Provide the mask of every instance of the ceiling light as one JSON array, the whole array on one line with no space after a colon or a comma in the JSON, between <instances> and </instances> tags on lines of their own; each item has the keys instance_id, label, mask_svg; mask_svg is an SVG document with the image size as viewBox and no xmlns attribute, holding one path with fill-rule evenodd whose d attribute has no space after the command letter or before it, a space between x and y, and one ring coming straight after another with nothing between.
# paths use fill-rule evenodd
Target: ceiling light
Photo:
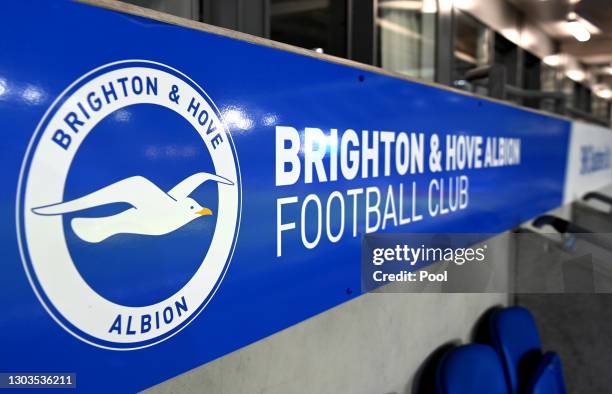
<instances>
[{"instance_id":1,"label":"ceiling light","mask_svg":"<svg viewBox=\"0 0 612 394\"><path fill-rule=\"evenodd\" d=\"M585 78L585 74L582 70L576 69L571 69L566 72L566 75L571 79L578 82L583 80Z\"/></svg>"},{"instance_id":2,"label":"ceiling light","mask_svg":"<svg viewBox=\"0 0 612 394\"><path fill-rule=\"evenodd\" d=\"M590 32L588 30L584 25L577 17L575 13L570 13L566 22L566 27L568 31L577 41L581 42L585 42L589 40L591 36Z\"/></svg>"},{"instance_id":3,"label":"ceiling light","mask_svg":"<svg viewBox=\"0 0 612 394\"><path fill-rule=\"evenodd\" d=\"M437 1L435 0L424 0L422 3L422 7L421 12L424 13L436 13L437 11Z\"/></svg>"},{"instance_id":4,"label":"ceiling light","mask_svg":"<svg viewBox=\"0 0 612 394\"><path fill-rule=\"evenodd\" d=\"M549 55L544 57L543 60L544 63L549 66L554 67L561 65L561 55L559 54L552 54L554 55Z\"/></svg>"},{"instance_id":5,"label":"ceiling light","mask_svg":"<svg viewBox=\"0 0 612 394\"><path fill-rule=\"evenodd\" d=\"M600 98L607 99L608 99L612 98L612 90L608 89L603 89L599 91L598 90L597 94Z\"/></svg>"},{"instance_id":6,"label":"ceiling light","mask_svg":"<svg viewBox=\"0 0 612 394\"><path fill-rule=\"evenodd\" d=\"M592 86L592 89L595 94L599 97L604 99L608 99L612 98L612 91L608 85L603 83L599 83Z\"/></svg>"}]
</instances>

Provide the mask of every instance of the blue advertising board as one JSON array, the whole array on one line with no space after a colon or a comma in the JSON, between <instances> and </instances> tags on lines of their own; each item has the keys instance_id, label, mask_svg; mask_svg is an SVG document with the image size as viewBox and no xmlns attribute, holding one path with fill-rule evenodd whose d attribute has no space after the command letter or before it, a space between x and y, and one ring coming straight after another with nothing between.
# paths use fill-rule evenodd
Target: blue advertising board
<instances>
[{"instance_id":1,"label":"blue advertising board","mask_svg":"<svg viewBox=\"0 0 612 394\"><path fill-rule=\"evenodd\" d=\"M144 389L233 351L360 295L360 235L376 232L502 232L562 203L570 127L567 121L491 101L326 60L79 3L56 1L23 1L6 3L0 33L1 216L0 321L0 372L75 372L78 390L108 392L129 392Z\"/></svg>"}]
</instances>

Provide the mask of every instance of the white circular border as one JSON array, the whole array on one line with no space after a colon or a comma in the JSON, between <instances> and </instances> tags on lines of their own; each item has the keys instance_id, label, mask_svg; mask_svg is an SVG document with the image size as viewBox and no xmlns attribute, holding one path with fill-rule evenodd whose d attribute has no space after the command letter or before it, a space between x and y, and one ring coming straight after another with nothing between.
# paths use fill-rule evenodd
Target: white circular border
<instances>
[{"instance_id":1,"label":"white circular border","mask_svg":"<svg viewBox=\"0 0 612 394\"><path fill-rule=\"evenodd\" d=\"M225 128L219 116L220 112L206 93L195 81L179 71L164 64L146 60L133 59L109 63L92 70L79 78L66 88L50 106L39 123L26 151L19 178L17 191L16 218L18 242L23 265L31 285L40 302L57 323L72 335L85 342L98 347L113 350L132 350L144 348L157 344L177 334L198 316L215 294L226 273L232 258L239 231L241 211L241 182L239 162L231 136ZM60 106L57 105L74 86L103 69L127 63L151 64L174 72L197 87L199 90L194 89L190 84L183 81L177 76L156 68L142 68L149 72L153 71L163 74L169 74L177 80L185 84L179 88L182 94L191 89L195 97L202 96L201 108L211 109L210 114L217 122L227 140L228 151L232 160L219 159L215 160L210 145L206 145L213 159L216 173L228 177L236 182L229 192L226 184L219 188L219 214L210 248L207 254L196 273L182 289L162 302L144 307L127 307L113 303L101 297L85 283L76 269L69 254L64 237L63 225L61 217L42 217L31 213L31 207L49 204L50 189L44 188L43 204L31 201L30 196L39 194L30 192L30 178L37 159L42 140L46 135L45 131L54 130L53 126L54 120L61 118L62 109L71 108L71 100L77 97L83 102L83 97L78 97L78 93L86 90L89 85L113 73L136 67L118 68L97 76L81 86ZM189 311L180 319L176 319L164 330L152 334L153 329L136 341L130 340L117 341L117 337L99 335L86 324L82 324L83 318L96 321L105 332L109 327L108 316L116 316L119 312L125 315L149 313L161 310L164 306L174 303L176 295L184 295L186 291L200 287L205 288L199 294L190 298L199 300L195 307L188 301ZM81 281L74 281L68 286L61 275L57 281L62 289L58 294L57 289L49 291L54 285L39 279L47 273L43 264L34 264L37 257L33 256L31 242L40 242L41 234L31 234L39 223L41 218L48 223L44 227L58 227L61 231L61 245L67 253L68 259L64 258L62 268L68 275L77 276ZM132 104L141 103L159 104L171 109L183 116L201 135L195 117L187 117L175 108L160 102L170 102L167 98L159 102L143 101L142 98L152 98L147 96L137 96L141 99L126 104L124 100L117 100L121 105L104 105L106 110L98 121L118 109ZM121 347L106 346L83 337L62 322L49 307L37 288L32 275L35 275L41 290L61 316L77 329L92 337L104 342L125 345ZM101 305L101 310L111 314L100 318L97 313L91 313L91 301ZM51 173L58 170L56 163L42 160L44 168L49 168ZM86 138L88 132L95 127L96 122L92 122L88 131L80 131L78 144ZM50 234L59 236L58 231L54 232L45 229L41 232L43 240L48 239ZM226 257L219 263L218 243L224 243L223 249L227 251L220 254ZM70 158L64 174L60 175L65 182L74 153ZM49 242L43 243L45 259L49 259ZM27 263L26 248L30 255L30 263L36 272L31 273ZM211 276L208 267L213 265L216 258L217 264L213 266L217 272ZM226 231L227 221L232 222L233 231L230 233ZM40 129L51 114L53 109L53 115L44 130ZM221 168L231 163L234 173L228 173L228 168ZM89 297L79 298L84 288ZM61 192L59 202L63 196L64 183L61 181ZM69 294L70 298L62 300L61 294ZM24 175L29 162L28 179ZM30 241L31 236L38 237L38 241ZM22 237L21 230L26 234L27 242ZM160 92L165 92L164 87L158 86ZM144 345L137 345L145 341L151 342ZM22 208L25 224L21 219ZM84 311L88 313L77 317ZM203 138L204 143L211 143ZM128 347L133 342L136 346ZM36 138L42 133L40 140ZM46 179L42 184L50 182ZM78 145L73 151L78 151ZM230 206L235 203L234 209ZM186 108L185 102L182 108ZM229 210L233 212L225 214ZM227 219L231 214L231 220ZM21 198L24 202L22 207ZM105 324L101 324L102 319Z\"/></svg>"}]
</instances>

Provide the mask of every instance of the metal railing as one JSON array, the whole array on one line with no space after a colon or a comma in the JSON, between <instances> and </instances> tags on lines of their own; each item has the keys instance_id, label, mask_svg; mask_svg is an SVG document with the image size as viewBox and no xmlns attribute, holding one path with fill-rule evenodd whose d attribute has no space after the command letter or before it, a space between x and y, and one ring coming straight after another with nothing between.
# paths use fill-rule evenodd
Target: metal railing
<instances>
[{"instance_id":1,"label":"metal railing","mask_svg":"<svg viewBox=\"0 0 612 394\"><path fill-rule=\"evenodd\" d=\"M503 65L494 64L492 65L482 66L469 70L465 74L465 80L470 83L474 84L478 84L487 88L489 97L506 100L510 97L521 99L537 100L541 108L541 103L546 100L554 102L554 112L561 115L564 115L602 125L607 127L611 126L610 120L599 117L593 114L571 106L566 93L555 91L546 91L525 89L511 85L506 84L506 71Z\"/></svg>"}]
</instances>

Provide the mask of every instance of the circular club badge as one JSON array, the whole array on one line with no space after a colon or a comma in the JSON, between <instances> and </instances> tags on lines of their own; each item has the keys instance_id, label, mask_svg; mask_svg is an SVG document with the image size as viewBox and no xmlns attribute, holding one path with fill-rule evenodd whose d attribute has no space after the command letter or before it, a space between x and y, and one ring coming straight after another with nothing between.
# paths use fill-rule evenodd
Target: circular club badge
<instances>
[{"instance_id":1,"label":"circular club badge","mask_svg":"<svg viewBox=\"0 0 612 394\"><path fill-rule=\"evenodd\" d=\"M203 89L186 75L166 65L145 60L126 60L105 65L86 74L69 86L52 104L37 127L25 157L20 176L17 205L17 228L22 259L29 280L38 298L54 320L72 335L89 344L108 349L127 350L147 347L163 341L183 329L204 309L219 287L231 260L239 228L241 207L241 186L239 166L233 142L222 121L219 111Z\"/></svg>"}]
</instances>

